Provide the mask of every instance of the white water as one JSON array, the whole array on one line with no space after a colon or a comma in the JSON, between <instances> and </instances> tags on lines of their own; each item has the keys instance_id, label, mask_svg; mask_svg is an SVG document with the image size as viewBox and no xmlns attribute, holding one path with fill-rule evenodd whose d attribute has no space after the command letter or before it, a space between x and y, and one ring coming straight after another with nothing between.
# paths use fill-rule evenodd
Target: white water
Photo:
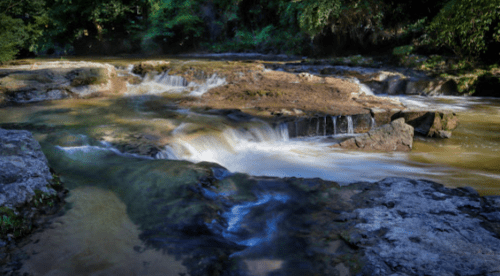
<instances>
[{"instance_id":1,"label":"white water","mask_svg":"<svg viewBox=\"0 0 500 276\"><path fill-rule=\"evenodd\" d=\"M351 116L347 116L348 126L348 128L347 133L350 134L354 134L353 121Z\"/></svg>"},{"instance_id":2,"label":"white water","mask_svg":"<svg viewBox=\"0 0 500 276\"><path fill-rule=\"evenodd\" d=\"M337 116L332 116L333 128L334 135L335 135L337 134L336 129Z\"/></svg>"},{"instance_id":3,"label":"white water","mask_svg":"<svg viewBox=\"0 0 500 276\"><path fill-rule=\"evenodd\" d=\"M213 88L227 84L225 78L221 78L214 74L207 78L203 83L199 84L195 82L189 82L181 76L173 75L169 75L167 71L158 75L152 77L148 75L146 75L142 82L138 84L127 84L127 91L126 95L134 95L153 94L151 95L166 93L175 93L173 94L186 93L192 96L200 96Z\"/></svg>"},{"instance_id":4,"label":"white water","mask_svg":"<svg viewBox=\"0 0 500 276\"><path fill-rule=\"evenodd\" d=\"M218 163L232 172L242 172L258 176L296 177L311 178L317 177L346 184L355 181L374 181L390 176L430 176L434 174L447 174L446 170L433 168L432 166L408 161L405 154L391 153L372 153L350 152L330 148L334 143L326 137L320 138L316 137L295 139L289 139L285 123L273 128L264 122L254 123L250 126L244 125L238 128L228 127L222 130L215 130L201 134L190 134L190 129L196 128L191 124L183 124L172 132L172 144L156 157L159 158L177 159L198 162L204 161Z\"/></svg>"}]
</instances>

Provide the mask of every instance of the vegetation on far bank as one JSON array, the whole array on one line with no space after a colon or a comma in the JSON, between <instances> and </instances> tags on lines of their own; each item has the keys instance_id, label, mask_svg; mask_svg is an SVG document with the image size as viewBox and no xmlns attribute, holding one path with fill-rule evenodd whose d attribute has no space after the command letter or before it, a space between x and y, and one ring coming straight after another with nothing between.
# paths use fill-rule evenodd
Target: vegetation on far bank
<instances>
[{"instance_id":1,"label":"vegetation on far bank","mask_svg":"<svg viewBox=\"0 0 500 276\"><path fill-rule=\"evenodd\" d=\"M423 54L452 54L471 62L481 60L494 63L500 61L498 50L500 43L500 0L412 0L403 2L390 0L219 0L203 1L197 0L74 0L6 0L0 2L0 62L4 62L17 56L26 56L30 54L59 55L111 55L123 53L163 54L189 51L232 52L251 51L308 55L341 55L356 53L366 54L375 51L400 53L411 50Z\"/></svg>"}]
</instances>

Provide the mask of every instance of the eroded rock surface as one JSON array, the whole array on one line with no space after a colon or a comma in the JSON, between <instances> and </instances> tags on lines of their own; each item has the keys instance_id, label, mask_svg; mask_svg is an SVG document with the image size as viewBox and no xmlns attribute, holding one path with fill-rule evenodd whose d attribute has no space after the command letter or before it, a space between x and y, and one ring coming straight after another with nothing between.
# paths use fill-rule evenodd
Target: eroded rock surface
<instances>
[{"instance_id":1,"label":"eroded rock surface","mask_svg":"<svg viewBox=\"0 0 500 276\"><path fill-rule=\"evenodd\" d=\"M346 238L350 244L357 247L364 252L365 263L362 275L500 275L500 235L498 218L496 217L498 210L491 202L480 197L471 189L448 189L439 184L429 181L398 178L388 178L374 184L368 189L354 197L354 201L369 201L368 206L341 214L353 223Z\"/></svg>"},{"instance_id":2,"label":"eroded rock surface","mask_svg":"<svg viewBox=\"0 0 500 276\"><path fill-rule=\"evenodd\" d=\"M395 120L389 124L384 125L359 136L354 137L344 141L333 147L339 147L347 149L359 149L373 151L409 151L412 149L413 139L413 134L414 130L412 126L406 124L404 118Z\"/></svg>"},{"instance_id":3,"label":"eroded rock surface","mask_svg":"<svg viewBox=\"0 0 500 276\"><path fill-rule=\"evenodd\" d=\"M14 208L29 202L35 194L35 189L53 195L55 191L46 187L52 178L49 169L47 160L43 153L39 144L28 131L8 130L0 129L0 207L3 206Z\"/></svg>"}]
</instances>

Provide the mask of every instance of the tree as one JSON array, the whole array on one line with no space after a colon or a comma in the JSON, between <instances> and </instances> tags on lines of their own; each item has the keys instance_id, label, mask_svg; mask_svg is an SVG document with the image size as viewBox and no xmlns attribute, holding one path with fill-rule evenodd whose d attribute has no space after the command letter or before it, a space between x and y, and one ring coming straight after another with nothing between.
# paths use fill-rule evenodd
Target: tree
<instances>
[{"instance_id":1,"label":"tree","mask_svg":"<svg viewBox=\"0 0 500 276\"><path fill-rule=\"evenodd\" d=\"M486 51L495 42L500 42L500 0L450 0L443 8L430 24L428 28L431 43L437 46L443 46L448 48L461 58L465 58L471 60L476 60L480 54Z\"/></svg>"},{"instance_id":2,"label":"tree","mask_svg":"<svg viewBox=\"0 0 500 276\"><path fill-rule=\"evenodd\" d=\"M33 51L39 38L43 35L43 30L48 18L46 12L44 0L7 0L0 2L0 63L13 59L19 52L23 48L29 51Z\"/></svg>"}]
</instances>

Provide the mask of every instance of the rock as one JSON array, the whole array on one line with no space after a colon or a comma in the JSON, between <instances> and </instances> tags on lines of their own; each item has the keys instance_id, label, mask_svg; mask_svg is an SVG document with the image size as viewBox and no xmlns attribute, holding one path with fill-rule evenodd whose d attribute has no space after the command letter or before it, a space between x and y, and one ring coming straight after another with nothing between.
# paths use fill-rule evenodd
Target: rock
<instances>
[{"instance_id":1,"label":"rock","mask_svg":"<svg viewBox=\"0 0 500 276\"><path fill-rule=\"evenodd\" d=\"M54 100L72 97L81 98L120 92L125 88L125 82L117 78L116 70L112 65L106 64L87 62L42 62L36 66L24 65L5 67L0 68L0 103L1 105L26 103L49 100Z\"/></svg>"},{"instance_id":2,"label":"rock","mask_svg":"<svg viewBox=\"0 0 500 276\"><path fill-rule=\"evenodd\" d=\"M365 134L351 138L342 142L334 147L339 147L349 149L356 149L380 151L409 151L412 149L413 137L413 127L405 123L404 119L402 118L372 130Z\"/></svg>"},{"instance_id":3,"label":"rock","mask_svg":"<svg viewBox=\"0 0 500 276\"><path fill-rule=\"evenodd\" d=\"M496 275L500 270L500 240L498 234L488 230L500 225L498 222L487 222L481 215L483 208L480 197L465 193L458 189L449 189L429 181L398 178L387 178L372 185L371 189L359 194L355 200L363 201L370 197L369 207L354 210L355 219L350 222L356 225L351 228L351 234L344 234L348 236L357 235L361 237L356 244L360 251L364 252L365 264L362 275L389 275L396 273L404 273L410 275ZM498 208L496 212L490 212L488 216L492 219L498 219ZM379 269L379 274L373 272L374 267ZM494 227L484 227L490 224Z\"/></svg>"},{"instance_id":4,"label":"rock","mask_svg":"<svg viewBox=\"0 0 500 276\"><path fill-rule=\"evenodd\" d=\"M455 113L449 112L438 112L416 111L402 111L392 116L392 120L399 118L404 118L407 123L414 127L416 133L425 136L432 137L447 138L451 137L451 131L455 129L458 125L459 121Z\"/></svg>"},{"instance_id":5,"label":"rock","mask_svg":"<svg viewBox=\"0 0 500 276\"><path fill-rule=\"evenodd\" d=\"M46 188L52 178L48 165L48 161L41 150L39 143L35 140L30 132L26 131L0 129L0 207L5 206L11 208L15 208L29 202L35 194L36 190L53 195L56 191Z\"/></svg>"},{"instance_id":6,"label":"rock","mask_svg":"<svg viewBox=\"0 0 500 276\"><path fill-rule=\"evenodd\" d=\"M133 73L136 74L143 76L150 72L155 71L159 73L163 72L169 69L169 66L170 62L164 61L156 61L152 60L150 61L145 61L135 65L134 66L132 70Z\"/></svg>"}]
</instances>

